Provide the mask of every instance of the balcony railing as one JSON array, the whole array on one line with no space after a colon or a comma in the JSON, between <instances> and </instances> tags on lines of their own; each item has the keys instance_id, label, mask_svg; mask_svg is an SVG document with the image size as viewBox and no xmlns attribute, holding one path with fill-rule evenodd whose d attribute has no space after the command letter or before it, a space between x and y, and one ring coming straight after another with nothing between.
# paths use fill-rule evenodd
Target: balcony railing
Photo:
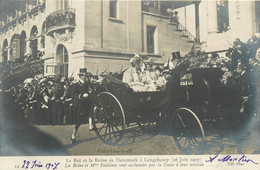
<instances>
[{"instance_id":1,"label":"balcony railing","mask_svg":"<svg viewBox=\"0 0 260 170\"><path fill-rule=\"evenodd\" d=\"M34 16L38 14L39 10L42 12L45 10L45 1L41 3L36 4L38 5L33 5L30 7L33 9L29 10L30 8L26 9L26 12L22 13L21 15L17 15L16 13L16 15L12 20L7 22L6 24L1 27L0 28L0 35L1 33L5 33L7 32L9 27L15 27L17 23L17 19L19 24L21 24L21 23L26 21L27 19L27 14L29 14L29 16L35 15Z\"/></svg>"},{"instance_id":2,"label":"balcony railing","mask_svg":"<svg viewBox=\"0 0 260 170\"><path fill-rule=\"evenodd\" d=\"M60 30L61 29L74 28L75 26L75 9L68 8L68 9L56 11L47 16L46 21L46 33L47 35L54 31Z\"/></svg>"},{"instance_id":3,"label":"balcony railing","mask_svg":"<svg viewBox=\"0 0 260 170\"><path fill-rule=\"evenodd\" d=\"M20 24L25 21L26 21L27 15L27 13L23 13L18 19L18 21Z\"/></svg>"}]
</instances>

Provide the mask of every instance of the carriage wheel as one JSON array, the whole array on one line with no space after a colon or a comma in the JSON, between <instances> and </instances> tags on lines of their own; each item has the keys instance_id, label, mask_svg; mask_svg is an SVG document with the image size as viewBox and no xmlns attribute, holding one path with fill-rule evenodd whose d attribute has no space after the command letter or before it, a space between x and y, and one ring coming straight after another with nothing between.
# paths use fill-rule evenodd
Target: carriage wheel
<instances>
[{"instance_id":1,"label":"carriage wheel","mask_svg":"<svg viewBox=\"0 0 260 170\"><path fill-rule=\"evenodd\" d=\"M105 143L111 145L117 144L122 138L124 133L125 125L125 115L122 106L116 97L112 94L108 92L103 92L99 94L98 94L94 100L94 111L92 116L93 118L93 125L97 136Z\"/></svg>"},{"instance_id":2,"label":"carriage wheel","mask_svg":"<svg viewBox=\"0 0 260 170\"><path fill-rule=\"evenodd\" d=\"M197 116L190 109L184 108L178 108L174 113L172 117L171 124L172 131L174 140L179 150L184 154L202 154L204 150L204 131L201 123Z\"/></svg>"}]
</instances>

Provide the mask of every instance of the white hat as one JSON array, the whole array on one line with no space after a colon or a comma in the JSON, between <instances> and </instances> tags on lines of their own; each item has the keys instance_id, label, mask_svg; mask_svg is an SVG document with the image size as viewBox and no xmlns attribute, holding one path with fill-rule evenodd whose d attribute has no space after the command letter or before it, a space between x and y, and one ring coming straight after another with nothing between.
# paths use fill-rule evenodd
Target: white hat
<instances>
[{"instance_id":1,"label":"white hat","mask_svg":"<svg viewBox=\"0 0 260 170\"><path fill-rule=\"evenodd\" d=\"M137 54L136 53L134 57L130 59L130 63L135 64L138 62L142 61L141 60L140 56Z\"/></svg>"}]
</instances>

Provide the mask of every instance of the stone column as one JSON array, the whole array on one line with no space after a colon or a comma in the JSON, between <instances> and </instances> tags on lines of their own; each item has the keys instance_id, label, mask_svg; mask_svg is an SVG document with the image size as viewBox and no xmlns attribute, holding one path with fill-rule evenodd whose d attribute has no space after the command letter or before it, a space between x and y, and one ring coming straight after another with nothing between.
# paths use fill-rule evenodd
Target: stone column
<instances>
[{"instance_id":1,"label":"stone column","mask_svg":"<svg viewBox=\"0 0 260 170\"><path fill-rule=\"evenodd\" d=\"M42 36L38 36L37 39L37 46L38 50L42 48L41 44L41 40Z\"/></svg>"},{"instance_id":2,"label":"stone column","mask_svg":"<svg viewBox=\"0 0 260 170\"><path fill-rule=\"evenodd\" d=\"M207 1L208 5L208 33L214 33L218 32L217 17L217 2L215 1Z\"/></svg>"},{"instance_id":3,"label":"stone column","mask_svg":"<svg viewBox=\"0 0 260 170\"><path fill-rule=\"evenodd\" d=\"M196 40L199 44L200 40L200 25L199 21L200 23L199 18L199 7L200 1L196 1L194 2L195 6L195 18L196 32Z\"/></svg>"},{"instance_id":4,"label":"stone column","mask_svg":"<svg viewBox=\"0 0 260 170\"><path fill-rule=\"evenodd\" d=\"M7 61L12 61L11 54L11 48L12 47L8 46L7 51Z\"/></svg>"},{"instance_id":5,"label":"stone column","mask_svg":"<svg viewBox=\"0 0 260 170\"><path fill-rule=\"evenodd\" d=\"M26 54L29 55L27 54L31 55L32 51L30 45L30 41L31 43L30 39L28 39L25 41L26 45L26 53L24 54Z\"/></svg>"}]
</instances>

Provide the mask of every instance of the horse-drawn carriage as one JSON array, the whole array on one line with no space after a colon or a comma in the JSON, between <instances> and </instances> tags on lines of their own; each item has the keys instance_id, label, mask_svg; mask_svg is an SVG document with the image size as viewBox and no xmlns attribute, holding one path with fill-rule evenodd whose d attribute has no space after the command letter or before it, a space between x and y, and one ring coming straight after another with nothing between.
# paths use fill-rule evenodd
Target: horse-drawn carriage
<instances>
[{"instance_id":1,"label":"horse-drawn carriage","mask_svg":"<svg viewBox=\"0 0 260 170\"><path fill-rule=\"evenodd\" d=\"M162 119L167 120L162 124L167 127L177 146L183 154L201 154L205 152L205 128L214 127L214 123L223 120L227 120L228 124L235 124L244 117L240 111L242 103L241 92L242 87L240 84L230 85L224 85L221 80L223 73L220 68L200 68L187 71L183 74L178 84L167 84L168 88L164 91L146 92L135 92L126 84L110 75L104 75L101 85L97 86L97 93L94 100L93 124L97 135L103 142L111 145L115 145L122 139L126 125L133 123L137 123L144 130L157 123Z\"/></svg>"}]
</instances>

